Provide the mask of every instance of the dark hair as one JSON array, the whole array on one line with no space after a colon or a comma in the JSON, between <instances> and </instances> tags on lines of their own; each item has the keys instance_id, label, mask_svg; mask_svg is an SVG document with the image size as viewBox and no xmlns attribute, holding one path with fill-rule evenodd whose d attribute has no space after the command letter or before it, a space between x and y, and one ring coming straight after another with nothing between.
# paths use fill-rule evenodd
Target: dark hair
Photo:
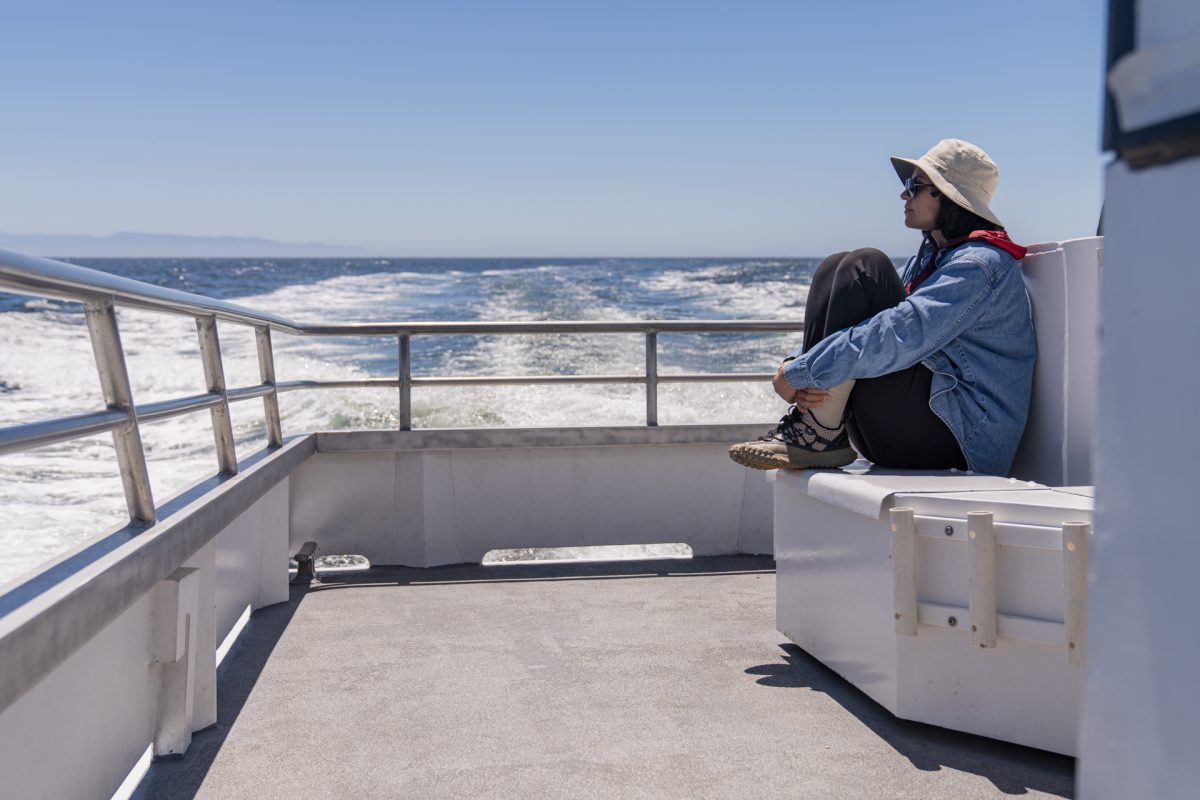
<instances>
[{"instance_id":1,"label":"dark hair","mask_svg":"<svg viewBox=\"0 0 1200 800\"><path fill-rule=\"evenodd\" d=\"M981 217L963 208L952 201L941 192L937 192L936 196L940 197L939 208L933 228L940 231L947 240L951 240L966 236L975 230L1003 230L1003 227Z\"/></svg>"}]
</instances>

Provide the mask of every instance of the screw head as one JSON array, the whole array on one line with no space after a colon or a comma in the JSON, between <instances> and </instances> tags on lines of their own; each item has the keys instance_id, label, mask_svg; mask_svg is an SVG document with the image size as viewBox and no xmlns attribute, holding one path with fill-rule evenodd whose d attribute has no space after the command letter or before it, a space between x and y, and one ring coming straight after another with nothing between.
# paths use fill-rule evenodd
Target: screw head
<instances>
[{"instance_id":1,"label":"screw head","mask_svg":"<svg viewBox=\"0 0 1200 800\"><path fill-rule=\"evenodd\" d=\"M954 532L953 526L948 525L944 527L944 532L946 536L953 536Z\"/></svg>"},{"instance_id":2,"label":"screw head","mask_svg":"<svg viewBox=\"0 0 1200 800\"><path fill-rule=\"evenodd\" d=\"M957 618L954 616L950 616L948 619L948 625L951 627L955 627L957 624Z\"/></svg>"}]
</instances>

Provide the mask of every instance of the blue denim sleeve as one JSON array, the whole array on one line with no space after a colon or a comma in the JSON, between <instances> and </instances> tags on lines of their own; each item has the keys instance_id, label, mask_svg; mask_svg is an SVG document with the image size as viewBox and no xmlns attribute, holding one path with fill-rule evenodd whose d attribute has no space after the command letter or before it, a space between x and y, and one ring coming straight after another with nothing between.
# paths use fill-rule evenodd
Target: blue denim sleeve
<instances>
[{"instance_id":1,"label":"blue denim sleeve","mask_svg":"<svg viewBox=\"0 0 1200 800\"><path fill-rule=\"evenodd\" d=\"M795 388L815 387L830 388L851 379L878 377L907 368L924 360L971 326L985 313L993 287L985 267L972 257L953 258L937 270L921 287L898 306L880 312L868 320L828 336L807 353L793 352L791 361L784 365L784 377Z\"/></svg>"}]
</instances>

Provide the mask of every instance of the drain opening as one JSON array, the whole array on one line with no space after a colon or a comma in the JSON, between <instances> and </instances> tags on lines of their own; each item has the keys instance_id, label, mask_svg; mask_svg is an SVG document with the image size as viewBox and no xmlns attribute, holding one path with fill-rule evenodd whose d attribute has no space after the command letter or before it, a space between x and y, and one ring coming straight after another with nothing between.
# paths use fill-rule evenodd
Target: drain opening
<instances>
[{"instance_id":1,"label":"drain opening","mask_svg":"<svg viewBox=\"0 0 1200 800\"><path fill-rule=\"evenodd\" d=\"M653 543L633 545L612 545L501 549L491 550L483 556L482 564L486 566L497 566L521 564L571 563L593 561L616 561L693 558L693 551L689 545L682 543Z\"/></svg>"},{"instance_id":2,"label":"drain opening","mask_svg":"<svg viewBox=\"0 0 1200 800\"><path fill-rule=\"evenodd\" d=\"M342 572L364 570L369 569L371 565L366 557L354 554L339 554L337 555L324 555L315 557L315 566L318 572ZM296 573L298 565L295 559L289 559L288 568L290 573Z\"/></svg>"}]
</instances>

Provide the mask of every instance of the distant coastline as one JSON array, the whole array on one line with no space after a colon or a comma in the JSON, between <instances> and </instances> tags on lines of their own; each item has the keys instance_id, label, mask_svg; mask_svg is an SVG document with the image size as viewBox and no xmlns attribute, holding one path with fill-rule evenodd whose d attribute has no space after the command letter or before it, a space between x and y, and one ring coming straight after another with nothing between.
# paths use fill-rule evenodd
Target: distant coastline
<instances>
[{"instance_id":1,"label":"distant coastline","mask_svg":"<svg viewBox=\"0 0 1200 800\"><path fill-rule=\"evenodd\" d=\"M290 243L255 237L210 236L196 236L138 232L120 232L105 236L50 234L17 234L0 232L0 248L46 257L64 257L185 258L263 257L268 258L372 257L376 254L364 248L311 242L305 243Z\"/></svg>"}]
</instances>

